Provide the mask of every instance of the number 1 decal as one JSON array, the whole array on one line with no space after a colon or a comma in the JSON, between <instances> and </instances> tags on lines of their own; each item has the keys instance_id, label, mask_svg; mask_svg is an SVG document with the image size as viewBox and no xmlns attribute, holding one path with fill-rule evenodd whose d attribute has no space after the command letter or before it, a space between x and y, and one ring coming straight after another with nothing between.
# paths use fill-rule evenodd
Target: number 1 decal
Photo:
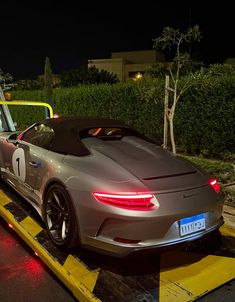
<instances>
[{"instance_id":1,"label":"number 1 decal","mask_svg":"<svg viewBox=\"0 0 235 302\"><path fill-rule=\"evenodd\" d=\"M18 164L18 175L20 178L20 165L19 167L20 163L20 158L18 158L20 157L16 158L16 160Z\"/></svg>"},{"instance_id":2,"label":"number 1 decal","mask_svg":"<svg viewBox=\"0 0 235 302\"><path fill-rule=\"evenodd\" d=\"M25 181L26 175L25 155L25 153L23 149L21 148L19 148L14 151L12 159L12 163L14 174L23 181Z\"/></svg>"}]
</instances>

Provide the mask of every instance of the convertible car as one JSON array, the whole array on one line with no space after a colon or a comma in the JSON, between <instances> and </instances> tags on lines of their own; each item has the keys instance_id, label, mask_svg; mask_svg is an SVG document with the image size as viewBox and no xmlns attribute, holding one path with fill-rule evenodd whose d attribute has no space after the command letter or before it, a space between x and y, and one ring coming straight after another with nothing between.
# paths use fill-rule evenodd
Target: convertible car
<instances>
[{"instance_id":1,"label":"convertible car","mask_svg":"<svg viewBox=\"0 0 235 302\"><path fill-rule=\"evenodd\" d=\"M204 236L219 228L223 224L222 211L224 195L217 181L198 168L163 149L155 143L134 129L119 121L101 118L97 119L89 118L68 117L46 119L34 124L21 133L0 133L0 157L1 177L7 182L31 204L38 212L44 222L48 233L54 244L64 249L78 248L81 246L120 257L128 255L139 250L160 248L194 240Z\"/></svg>"}]
</instances>

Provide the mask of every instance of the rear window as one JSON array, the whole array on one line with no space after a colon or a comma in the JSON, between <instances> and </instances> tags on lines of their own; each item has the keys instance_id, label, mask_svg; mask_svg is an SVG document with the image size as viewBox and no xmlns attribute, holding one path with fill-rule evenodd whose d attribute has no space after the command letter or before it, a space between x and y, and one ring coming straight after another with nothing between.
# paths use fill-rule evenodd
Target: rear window
<instances>
[{"instance_id":1,"label":"rear window","mask_svg":"<svg viewBox=\"0 0 235 302\"><path fill-rule=\"evenodd\" d=\"M95 127L97 128L92 128L86 129L80 132L80 138L93 137L94 137L106 140L116 139L120 139L124 136L131 135L136 135L136 132L131 130L132 129L125 128L111 127L113 128L107 127Z\"/></svg>"}]
</instances>

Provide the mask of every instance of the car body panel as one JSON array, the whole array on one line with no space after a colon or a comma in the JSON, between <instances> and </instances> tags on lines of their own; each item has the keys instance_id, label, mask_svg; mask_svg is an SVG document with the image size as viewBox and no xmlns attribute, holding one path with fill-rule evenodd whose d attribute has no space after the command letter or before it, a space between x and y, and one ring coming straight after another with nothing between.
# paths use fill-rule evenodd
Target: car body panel
<instances>
[{"instance_id":1,"label":"car body panel","mask_svg":"<svg viewBox=\"0 0 235 302\"><path fill-rule=\"evenodd\" d=\"M210 176L188 162L172 155L169 151L164 150L153 142L137 134L126 126L124 128L126 135L116 137L93 137L93 135L84 136L85 122L82 119L81 136L78 144L80 155L76 154L76 148L69 146L66 153L66 147L60 142L46 149L20 140L16 143L9 140L9 133L1 133L0 138L0 160L2 176L22 195L35 207L43 219L44 196L52 183L61 183L69 194L74 209L79 230L79 243L91 249L117 256L124 256L134 251L148 248L158 248L195 239L204 236L216 229L223 223L222 210L224 196L223 192L216 193L209 184ZM147 211L125 209L98 201L93 195L94 192L116 193L145 192L153 194L153 208ZM180 235L180 219L204 213L205 219L205 229L184 236ZM21 152L25 161L25 177L19 174L19 161L17 156L13 157L15 152ZM61 127L56 120L55 137L58 141ZM91 118L88 122L89 128L99 124L99 118L94 121ZM54 121L46 120L44 124L53 128ZM63 135L66 135L66 118L63 122ZM76 128L79 120L73 119L71 124ZM131 242L120 242L115 238L121 238ZM106 123L110 127L115 124L113 120ZM105 125L106 120L101 120L100 125ZM123 124L116 123L121 130ZM70 130L74 130L68 120ZM73 141L66 140L67 143L73 144Z\"/></svg>"}]
</instances>

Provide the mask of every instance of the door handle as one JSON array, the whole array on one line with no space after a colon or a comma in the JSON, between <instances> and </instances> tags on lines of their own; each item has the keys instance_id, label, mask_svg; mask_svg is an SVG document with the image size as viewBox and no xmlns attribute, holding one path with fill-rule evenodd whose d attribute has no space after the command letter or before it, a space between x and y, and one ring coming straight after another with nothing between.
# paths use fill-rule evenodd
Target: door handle
<instances>
[{"instance_id":1,"label":"door handle","mask_svg":"<svg viewBox=\"0 0 235 302\"><path fill-rule=\"evenodd\" d=\"M40 167L41 163L40 162L30 161L29 164L31 166L35 168L36 168Z\"/></svg>"}]
</instances>

